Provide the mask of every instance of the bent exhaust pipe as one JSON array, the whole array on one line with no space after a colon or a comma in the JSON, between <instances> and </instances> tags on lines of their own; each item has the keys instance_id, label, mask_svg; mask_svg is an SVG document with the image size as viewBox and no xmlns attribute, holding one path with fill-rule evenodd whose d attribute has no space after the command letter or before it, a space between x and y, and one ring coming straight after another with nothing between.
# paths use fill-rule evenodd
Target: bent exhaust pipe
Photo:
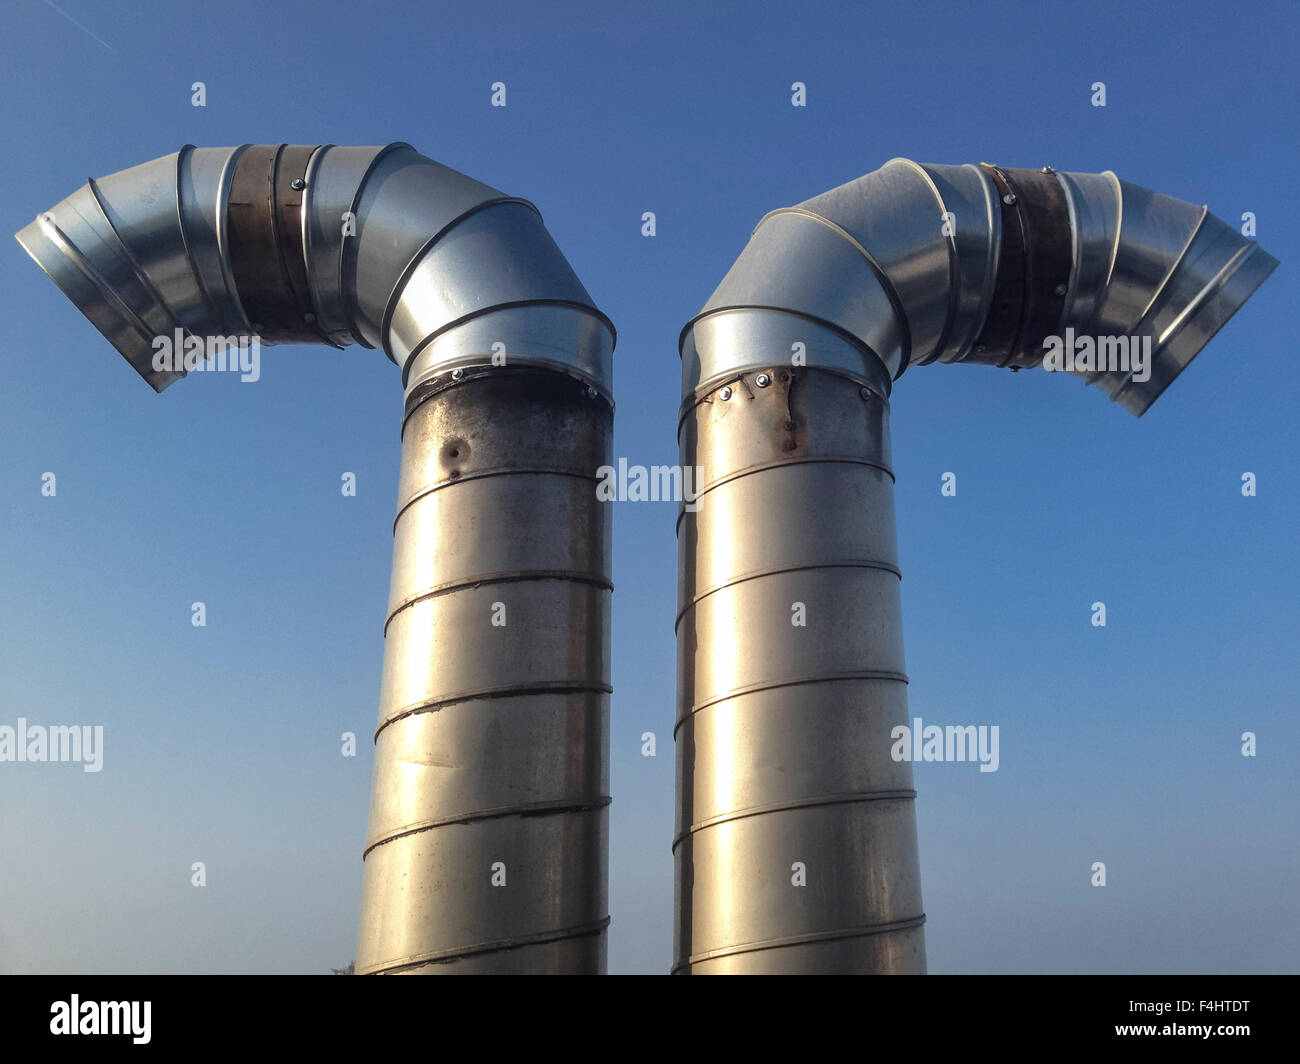
<instances>
[{"instance_id":1,"label":"bent exhaust pipe","mask_svg":"<svg viewBox=\"0 0 1300 1064\"><path fill-rule=\"evenodd\" d=\"M740 257L680 338L684 395L678 429L682 466L700 468L699 494L679 516L675 973L924 972L925 954L911 764L891 757L893 728L908 724L888 422L891 385L911 363L976 362L1018 370L1042 364L1077 376L1140 417L1278 264L1207 211L1105 174L919 164L897 158L871 174L761 219Z\"/></svg>"},{"instance_id":2,"label":"bent exhaust pipe","mask_svg":"<svg viewBox=\"0 0 1300 1064\"><path fill-rule=\"evenodd\" d=\"M157 358L165 337L378 347L401 369L405 396L400 487L356 967L357 973L604 972L606 963L611 544L608 510L595 496L596 470L611 461L613 324L598 310L529 204L472 180L398 143L385 147L287 146L193 147L89 183L18 233L17 240L152 388L161 392L188 370Z\"/></svg>"}]
</instances>

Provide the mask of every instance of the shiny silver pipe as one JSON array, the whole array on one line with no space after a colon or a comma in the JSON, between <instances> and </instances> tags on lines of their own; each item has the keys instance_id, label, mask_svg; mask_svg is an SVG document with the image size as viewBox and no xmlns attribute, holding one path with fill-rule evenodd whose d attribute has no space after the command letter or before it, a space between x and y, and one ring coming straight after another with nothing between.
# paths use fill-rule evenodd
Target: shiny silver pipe
<instances>
[{"instance_id":1,"label":"shiny silver pipe","mask_svg":"<svg viewBox=\"0 0 1300 1064\"><path fill-rule=\"evenodd\" d=\"M535 208L421 156L407 144L383 147L269 146L191 148L89 183L17 234L23 247L157 392L199 366L158 358L167 337L213 343L378 345L401 370L405 394L399 500L356 968L358 973L603 972L606 964L610 540L608 509L596 497L597 470L611 461L613 327L593 302L548 234Z\"/></svg>"},{"instance_id":2,"label":"shiny silver pipe","mask_svg":"<svg viewBox=\"0 0 1300 1064\"><path fill-rule=\"evenodd\" d=\"M1047 364L1086 381L1140 416L1278 264L1206 210L1104 175L892 161L879 170L799 205L766 215L706 306L682 331L683 399L678 431L682 465L699 468L699 497L678 516L679 562L675 973L924 973L924 933L911 764L891 756L894 727L908 724L888 424L891 385L911 363L976 362L1018 370Z\"/></svg>"}]
</instances>

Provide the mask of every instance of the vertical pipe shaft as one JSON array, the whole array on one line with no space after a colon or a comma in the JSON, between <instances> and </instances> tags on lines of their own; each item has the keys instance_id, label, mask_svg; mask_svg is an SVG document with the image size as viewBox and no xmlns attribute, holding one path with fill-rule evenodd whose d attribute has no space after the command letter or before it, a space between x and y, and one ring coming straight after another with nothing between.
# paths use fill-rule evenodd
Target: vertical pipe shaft
<instances>
[{"instance_id":1,"label":"vertical pipe shaft","mask_svg":"<svg viewBox=\"0 0 1300 1064\"><path fill-rule=\"evenodd\" d=\"M610 554L609 509L595 497L596 470L610 462L612 411L605 399L571 376L544 368L483 368L442 375L411 391L407 404L369 836L356 967L360 973L603 973L606 967Z\"/></svg>"},{"instance_id":2,"label":"vertical pipe shaft","mask_svg":"<svg viewBox=\"0 0 1300 1064\"><path fill-rule=\"evenodd\" d=\"M877 380L785 364L745 373L687 396L679 429L683 465L697 466L702 487L695 511L683 510L679 525L676 909L675 973L923 973L925 963L911 765L890 758L891 729L907 720L885 375ZM862 362L845 341L844 359Z\"/></svg>"}]
</instances>

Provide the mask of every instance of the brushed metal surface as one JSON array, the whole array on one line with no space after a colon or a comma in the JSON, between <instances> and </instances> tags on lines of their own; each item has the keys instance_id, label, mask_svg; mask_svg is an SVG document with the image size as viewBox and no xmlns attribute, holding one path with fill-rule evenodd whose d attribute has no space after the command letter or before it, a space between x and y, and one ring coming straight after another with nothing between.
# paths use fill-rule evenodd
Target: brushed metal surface
<instances>
[{"instance_id":1,"label":"brushed metal surface","mask_svg":"<svg viewBox=\"0 0 1300 1064\"><path fill-rule=\"evenodd\" d=\"M924 971L922 913L910 763L892 761L890 730L907 719L887 401L856 378L830 369L775 364L766 371L746 372L722 387L688 398L679 430L683 462L702 467L702 489L695 509L679 513L678 667L675 972ZM828 361L846 358L853 346L844 340Z\"/></svg>"},{"instance_id":2,"label":"brushed metal surface","mask_svg":"<svg viewBox=\"0 0 1300 1064\"><path fill-rule=\"evenodd\" d=\"M605 966L609 714L611 557L610 507L596 498L596 469L611 461L611 406L567 374L534 367L479 370L443 387L422 392L404 424L393 564L357 957L358 973L601 972Z\"/></svg>"},{"instance_id":3,"label":"brushed metal surface","mask_svg":"<svg viewBox=\"0 0 1300 1064\"><path fill-rule=\"evenodd\" d=\"M749 323L765 311L781 319L801 319L842 333L883 363L894 380L910 365L959 361L1026 369L1042 365L1042 350L1012 350L975 343L989 314L994 281L1002 263L1002 205L993 181L983 167L922 164L895 158L878 170L796 205L770 212L759 221L748 244L681 338L685 396L749 367L727 357L753 348L730 337L741 325L712 323L718 315L740 319L747 334L788 327ZM1148 381L1134 381L1130 369L1071 372L1140 417L1276 267L1278 261L1206 209L1122 180L1110 171L1094 174L1002 168L1000 172L1026 195L1048 178L1064 202L1060 231L1035 233L1031 239L1059 242L1071 266L1054 335L1150 337L1155 366Z\"/></svg>"},{"instance_id":4,"label":"brushed metal surface","mask_svg":"<svg viewBox=\"0 0 1300 1064\"><path fill-rule=\"evenodd\" d=\"M292 309L303 336L261 336L264 345L322 340L340 347L354 343L382 348L410 380L407 363L469 321L479 324L436 350L450 356L448 366L423 358L422 375L465 364L489 364L497 343L507 343L509 365L535 360L583 379L609 397L612 393L611 360L614 332L549 235L535 207L441 165L399 142L383 147L286 147L294 156L309 153L301 188L284 193L302 201L278 204L299 239L284 272L305 277L305 307ZM156 392L185 374L153 370L153 338L181 331L198 337L254 335L265 323L249 320L230 264L231 224L230 199L234 170L247 151L274 152L276 146L186 147L180 151L90 182L18 232L17 240ZM531 308L544 313L522 330L510 315L486 329L481 319L504 310Z\"/></svg>"}]
</instances>

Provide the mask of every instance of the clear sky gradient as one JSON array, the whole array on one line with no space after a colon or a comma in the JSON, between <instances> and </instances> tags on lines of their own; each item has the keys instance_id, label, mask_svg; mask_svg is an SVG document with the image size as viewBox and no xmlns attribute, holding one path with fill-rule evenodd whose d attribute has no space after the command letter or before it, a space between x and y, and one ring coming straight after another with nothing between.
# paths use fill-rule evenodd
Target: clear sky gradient
<instances>
[{"instance_id":1,"label":"clear sky gradient","mask_svg":"<svg viewBox=\"0 0 1300 1064\"><path fill-rule=\"evenodd\" d=\"M1000 725L1000 770L923 763L915 774L931 972L1296 971L1300 966L1300 600L1297 576L1297 149L1296 3L852 4L210 3L8 0L0 10L1 234L10 235L86 181L194 144L408 142L436 160L535 204L588 290L617 325L615 453L635 465L677 462L678 330L709 296L761 216L877 168L891 157L1101 171L1201 204L1235 226L1248 210L1280 268L1141 421L1065 376L940 366L910 370L893 393L893 439L911 713L930 723ZM378 350L267 349L259 383L199 374L157 397L7 235L0 250L4 374L0 406L0 721L103 725L105 768L0 763L0 971L322 972L353 959L395 501L401 397L397 371ZM674 505L619 502L615 517L610 969L665 973L672 944ZM489 107L491 82L506 82L508 107ZM339 755L342 731L361 737L356 758ZM640 756L642 732L657 733L658 757ZM1089 624L1093 601L1107 603L1107 628ZM1258 475L1258 497L1241 497L1242 472ZM189 624L194 600L207 603L207 628ZM792 82L807 83L807 108L791 107ZM58 497L41 497L43 472L58 474ZM357 497L340 496L342 472L357 473ZM206 862L208 886L189 885L193 861ZM1107 887L1090 886L1092 862L1107 863ZM957 498L939 495L945 471L958 474ZM1242 732L1258 735L1258 757L1241 756ZM1090 106L1093 82L1107 83L1107 107ZM192 82L206 83L207 107L191 107ZM657 236L641 236L642 212L656 212Z\"/></svg>"}]
</instances>

